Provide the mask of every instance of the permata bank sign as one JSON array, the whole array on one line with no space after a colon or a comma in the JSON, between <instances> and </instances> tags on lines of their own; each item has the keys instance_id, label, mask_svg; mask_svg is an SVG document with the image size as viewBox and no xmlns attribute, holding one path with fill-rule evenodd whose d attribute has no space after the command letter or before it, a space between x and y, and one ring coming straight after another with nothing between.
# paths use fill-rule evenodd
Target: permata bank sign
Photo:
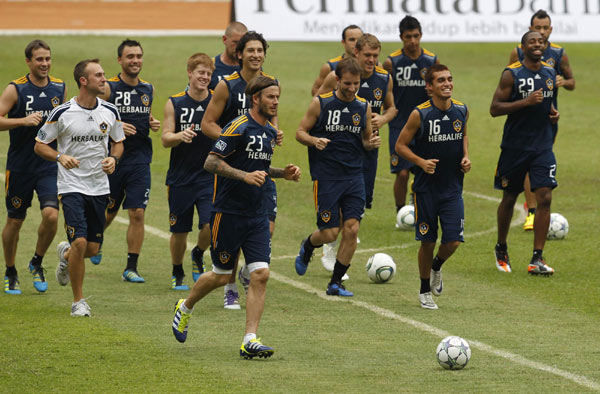
<instances>
[{"instance_id":1,"label":"permata bank sign","mask_svg":"<svg viewBox=\"0 0 600 394\"><path fill-rule=\"evenodd\" d=\"M529 26L531 15L540 8L551 14L553 29L551 40L557 42L600 42L600 0L236 0L235 5L236 18L247 24L249 28L262 32L268 40L313 41L336 41L341 39L341 32L346 25L355 24L361 26L365 32L375 34L381 41L398 41L398 23L408 13L418 18L422 26L424 36L427 41L452 42L495 42L518 41Z\"/></svg>"}]
</instances>

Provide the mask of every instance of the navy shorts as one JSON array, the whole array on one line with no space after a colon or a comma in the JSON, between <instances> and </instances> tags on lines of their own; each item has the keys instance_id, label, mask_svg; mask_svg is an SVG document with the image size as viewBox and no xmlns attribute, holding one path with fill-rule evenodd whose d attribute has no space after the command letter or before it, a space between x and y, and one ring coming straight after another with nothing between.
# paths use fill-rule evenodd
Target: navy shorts
<instances>
[{"instance_id":1,"label":"navy shorts","mask_svg":"<svg viewBox=\"0 0 600 394\"><path fill-rule=\"evenodd\" d=\"M27 210L31 205L34 191L36 192L40 205L40 209L47 207L53 207L58 209L57 186L57 177L56 173L46 173L36 174L20 173L6 170L5 183L6 196L5 200L8 217L15 219L25 219Z\"/></svg>"},{"instance_id":2,"label":"navy shorts","mask_svg":"<svg viewBox=\"0 0 600 394\"><path fill-rule=\"evenodd\" d=\"M95 196L90 196L79 193L66 193L59 196L59 198L63 207L66 233L70 243L79 238L85 238L89 242L93 242L102 243L104 227L106 220L105 211L108 203L109 195Z\"/></svg>"},{"instance_id":3,"label":"navy shorts","mask_svg":"<svg viewBox=\"0 0 600 394\"><path fill-rule=\"evenodd\" d=\"M464 205L462 196L458 194L453 196L443 197L439 197L433 193L415 193L415 224L416 240L428 242L436 242L438 235L438 220L441 225L442 231L442 244L457 241L464 242Z\"/></svg>"},{"instance_id":4,"label":"navy shorts","mask_svg":"<svg viewBox=\"0 0 600 394\"><path fill-rule=\"evenodd\" d=\"M271 241L268 216L250 217L228 213L212 212L210 224L211 230L211 256L213 264L218 268L224 270L232 270L240 250L243 252L246 265L247 264L258 262L263 262L270 263L271 247Z\"/></svg>"},{"instance_id":5,"label":"navy shorts","mask_svg":"<svg viewBox=\"0 0 600 394\"><path fill-rule=\"evenodd\" d=\"M332 181L330 180L316 180L313 184L313 193L315 201L317 214L317 225L319 229L335 228L340 226L340 211L344 220L353 219L361 220L364 214L365 200L365 194L364 179L362 175L349 180Z\"/></svg>"},{"instance_id":6,"label":"navy shorts","mask_svg":"<svg viewBox=\"0 0 600 394\"><path fill-rule=\"evenodd\" d=\"M122 203L123 209L130 209L141 208L145 209L148 203L151 184L151 177L149 164L135 164L137 165L118 166L113 174L108 176L110 185L110 199L108 207L108 212L112 213L117 212Z\"/></svg>"},{"instance_id":7,"label":"navy shorts","mask_svg":"<svg viewBox=\"0 0 600 394\"><path fill-rule=\"evenodd\" d=\"M366 152L364 159L363 171L365 187L365 195L366 203L365 205L367 209L371 209L373 198L374 188L377 171L378 159L378 149L374 149Z\"/></svg>"},{"instance_id":8,"label":"navy shorts","mask_svg":"<svg viewBox=\"0 0 600 394\"><path fill-rule=\"evenodd\" d=\"M193 226L194 207L195 207L199 218L198 229L201 229L203 224L209 223L211 214L213 193L213 181L205 183L181 186L169 186L168 189L169 216L170 232L175 233L187 233L191 231Z\"/></svg>"},{"instance_id":9,"label":"navy shorts","mask_svg":"<svg viewBox=\"0 0 600 394\"><path fill-rule=\"evenodd\" d=\"M550 149L542 152L531 152L507 149L502 149L495 175L494 188L514 193L521 193L524 189L524 180L527 173L529 173L531 191L544 187L554 188L558 185L555 177L557 168L556 160L554 154Z\"/></svg>"},{"instance_id":10,"label":"navy shorts","mask_svg":"<svg viewBox=\"0 0 600 394\"><path fill-rule=\"evenodd\" d=\"M266 204L268 213L269 221L275 222L277 214L277 195L276 184L269 176L266 181Z\"/></svg>"},{"instance_id":11,"label":"navy shorts","mask_svg":"<svg viewBox=\"0 0 600 394\"><path fill-rule=\"evenodd\" d=\"M395 145L398 137L402 129L397 129L390 126L389 129L389 141L390 165L390 169L391 173L397 173L405 169L411 169L414 165L413 163L401 157L396 153L395 149Z\"/></svg>"}]
</instances>

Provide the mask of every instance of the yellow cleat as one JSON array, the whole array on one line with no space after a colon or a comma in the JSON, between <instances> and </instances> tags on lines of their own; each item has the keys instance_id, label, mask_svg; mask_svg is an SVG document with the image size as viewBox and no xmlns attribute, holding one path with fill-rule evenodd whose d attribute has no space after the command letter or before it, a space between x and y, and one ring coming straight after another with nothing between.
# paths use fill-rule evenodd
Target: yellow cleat
<instances>
[{"instance_id":1,"label":"yellow cleat","mask_svg":"<svg viewBox=\"0 0 600 394\"><path fill-rule=\"evenodd\" d=\"M534 213L529 213L526 218L526 220L524 224L523 225L523 229L526 231L532 231L534 227L534 223L535 215Z\"/></svg>"}]
</instances>

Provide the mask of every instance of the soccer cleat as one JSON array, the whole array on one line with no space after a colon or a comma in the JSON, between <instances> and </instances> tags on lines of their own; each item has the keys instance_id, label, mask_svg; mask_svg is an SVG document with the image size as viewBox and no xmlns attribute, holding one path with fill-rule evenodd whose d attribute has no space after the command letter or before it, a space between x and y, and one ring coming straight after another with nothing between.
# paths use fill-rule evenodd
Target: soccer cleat
<instances>
[{"instance_id":1,"label":"soccer cleat","mask_svg":"<svg viewBox=\"0 0 600 394\"><path fill-rule=\"evenodd\" d=\"M434 296L439 296L442 294L443 290L443 283L441 269L438 271L434 271L432 268L431 272L430 283L431 291Z\"/></svg>"},{"instance_id":2,"label":"soccer cleat","mask_svg":"<svg viewBox=\"0 0 600 394\"><path fill-rule=\"evenodd\" d=\"M328 244L326 242L323 246L323 253L321 259L322 264L325 269L330 272L333 272L336 260L336 251L335 247L337 242L333 242Z\"/></svg>"},{"instance_id":3,"label":"soccer cleat","mask_svg":"<svg viewBox=\"0 0 600 394\"><path fill-rule=\"evenodd\" d=\"M495 249L495 253L496 265L497 269L501 272L511 273L512 272L509 257L507 251L501 251L497 249Z\"/></svg>"},{"instance_id":4,"label":"soccer cleat","mask_svg":"<svg viewBox=\"0 0 600 394\"><path fill-rule=\"evenodd\" d=\"M432 296L432 292L427 292L425 293L419 294L419 296L420 304L422 308L435 310L439 308L438 307L437 305L433 300Z\"/></svg>"},{"instance_id":5,"label":"soccer cleat","mask_svg":"<svg viewBox=\"0 0 600 394\"><path fill-rule=\"evenodd\" d=\"M123 281L125 281L133 283L145 283L145 282L144 278L140 276L136 270L127 269L123 272L122 277Z\"/></svg>"},{"instance_id":6,"label":"soccer cleat","mask_svg":"<svg viewBox=\"0 0 600 394\"><path fill-rule=\"evenodd\" d=\"M196 282L201 275L205 272L205 268L204 263L202 256L201 255L200 259L195 259L195 255L193 250L191 253L192 265L192 274L194 283Z\"/></svg>"},{"instance_id":7,"label":"soccer cleat","mask_svg":"<svg viewBox=\"0 0 600 394\"><path fill-rule=\"evenodd\" d=\"M20 289L18 277L17 275L12 275L10 276L5 276L4 279L4 290L5 294L18 295L22 293Z\"/></svg>"},{"instance_id":8,"label":"soccer cleat","mask_svg":"<svg viewBox=\"0 0 600 394\"><path fill-rule=\"evenodd\" d=\"M532 259L528 266L528 273L534 275L539 275L548 276L553 275L554 269L547 265L542 256L538 258L532 258Z\"/></svg>"},{"instance_id":9,"label":"soccer cleat","mask_svg":"<svg viewBox=\"0 0 600 394\"><path fill-rule=\"evenodd\" d=\"M64 241L57 244L57 252L59 260L59 264L57 266L55 273L56 278L58 282L61 286L66 286L69 282L68 262L64 256L65 252L70 248L69 242Z\"/></svg>"},{"instance_id":10,"label":"soccer cleat","mask_svg":"<svg viewBox=\"0 0 600 394\"><path fill-rule=\"evenodd\" d=\"M298 275L305 275L309 263L312 257L312 253L309 255L305 250L304 246L308 239L302 241L298 254L295 260L295 268Z\"/></svg>"},{"instance_id":11,"label":"soccer cleat","mask_svg":"<svg viewBox=\"0 0 600 394\"><path fill-rule=\"evenodd\" d=\"M179 299L175 306L172 326L172 330L175 337L181 344L186 341L188 329L188 323L192 313L184 313L180 308L183 303L184 303L185 299Z\"/></svg>"},{"instance_id":12,"label":"soccer cleat","mask_svg":"<svg viewBox=\"0 0 600 394\"><path fill-rule=\"evenodd\" d=\"M351 292L347 290L346 290L345 286L340 282L336 282L338 283L329 283L328 288L327 286L326 294L332 296L352 297L355 294Z\"/></svg>"},{"instance_id":13,"label":"soccer cleat","mask_svg":"<svg viewBox=\"0 0 600 394\"><path fill-rule=\"evenodd\" d=\"M46 291L48 287L45 277L44 273L44 269L41 265L37 266L37 267L30 263L29 266L30 273L33 275L33 283L34 287L37 291L42 293Z\"/></svg>"},{"instance_id":14,"label":"soccer cleat","mask_svg":"<svg viewBox=\"0 0 600 394\"><path fill-rule=\"evenodd\" d=\"M94 265L98 265L101 263L103 255L102 256L102 251L103 250L99 249L98 253L90 258L90 260Z\"/></svg>"},{"instance_id":15,"label":"soccer cleat","mask_svg":"<svg viewBox=\"0 0 600 394\"><path fill-rule=\"evenodd\" d=\"M523 225L523 230L528 231L532 231L534 227L534 223L535 215L534 213L529 213L526 218L525 222Z\"/></svg>"},{"instance_id":16,"label":"soccer cleat","mask_svg":"<svg viewBox=\"0 0 600 394\"><path fill-rule=\"evenodd\" d=\"M181 291L185 291L189 290L189 286L183 283L185 276L178 277L174 276L172 276L172 281L171 288L172 290Z\"/></svg>"},{"instance_id":17,"label":"soccer cleat","mask_svg":"<svg viewBox=\"0 0 600 394\"><path fill-rule=\"evenodd\" d=\"M236 291L231 290L227 290L224 295L224 307L225 309L236 310L240 310L241 308L239 301L239 293Z\"/></svg>"},{"instance_id":18,"label":"soccer cleat","mask_svg":"<svg viewBox=\"0 0 600 394\"><path fill-rule=\"evenodd\" d=\"M91 315L91 311L89 306L87 303L85 298L84 298L80 300L72 303L71 312L71 316L76 317L90 317Z\"/></svg>"},{"instance_id":19,"label":"soccer cleat","mask_svg":"<svg viewBox=\"0 0 600 394\"><path fill-rule=\"evenodd\" d=\"M243 286L244 288L245 294L247 294L250 283L250 274L249 272L246 264L244 264L241 268L238 273L238 279Z\"/></svg>"},{"instance_id":20,"label":"soccer cleat","mask_svg":"<svg viewBox=\"0 0 600 394\"><path fill-rule=\"evenodd\" d=\"M260 341L260 337L249 341L246 344L242 344L240 350L240 356L246 359L251 359L257 356L260 358L266 358L271 357L274 353L274 349L271 347L263 345Z\"/></svg>"}]
</instances>

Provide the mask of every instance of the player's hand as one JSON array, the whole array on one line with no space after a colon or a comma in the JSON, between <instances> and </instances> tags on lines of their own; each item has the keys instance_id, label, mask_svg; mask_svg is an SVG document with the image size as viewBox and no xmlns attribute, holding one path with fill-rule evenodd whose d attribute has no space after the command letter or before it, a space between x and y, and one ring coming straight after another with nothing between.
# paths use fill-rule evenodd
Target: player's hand
<instances>
[{"instance_id":1,"label":"player's hand","mask_svg":"<svg viewBox=\"0 0 600 394\"><path fill-rule=\"evenodd\" d=\"M196 137L197 133L195 133L192 129L193 125L191 125L191 126L179 133L177 133L180 138L180 141L184 143L191 143L194 137Z\"/></svg>"},{"instance_id":2,"label":"player's hand","mask_svg":"<svg viewBox=\"0 0 600 394\"><path fill-rule=\"evenodd\" d=\"M65 154L62 154L58 160L58 161L62 166L68 170L79 167L80 161L73 157Z\"/></svg>"},{"instance_id":3,"label":"player's hand","mask_svg":"<svg viewBox=\"0 0 600 394\"><path fill-rule=\"evenodd\" d=\"M556 87L559 87L564 86L565 82L563 77L559 75L557 75L556 78Z\"/></svg>"},{"instance_id":4,"label":"player's hand","mask_svg":"<svg viewBox=\"0 0 600 394\"><path fill-rule=\"evenodd\" d=\"M278 129L277 132L276 141L276 145L278 146L282 146L284 135L283 131Z\"/></svg>"},{"instance_id":5,"label":"player's hand","mask_svg":"<svg viewBox=\"0 0 600 394\"><path fill-rule=\"evenodd\" d=\"M103 173L104 172L109 175L113 173L116 167L116 161L114 157L110 156L105 158L101 161Z\"/></svg>"},{"instance_id":6,"label":"player's hand","mask_svg":"<svg viewBox=\"0 0 600 394\"><path fill-rule=\"evenodd\" d=\"M284 169L283 174L283 178L287 180L290 180L298 182L300 178L301 174L301 169L297 166L292 164L288 164Z\"/></svg>"},{"instance_id":7,"label":"player's hand","mask_svg":"<svg viewBox=\"0 0 600 394\"><path fill-rule=\"evenodd\" d=\"M558 122L560 117L560 115L558 111L553 107L552 107L550 111L549 116L551 123L554 124Z\"/></svg>"},{"instance_id":8,"label":"player's hand","mask_svg":"<svg viewBox=\"0 0 600 394\"><path fill-rule=\"evenodd\" d=\"M543 89L541 88L531 93L529 97L527 97L528 103L530 105L535 105L541 103L543 100Z\"/></svg>"},{"instance_id":9,"label":"player's hand","mask_svg":"<svg viewBox=\"0 0 600 394\"><path fill-rule=\"evenodd\" d=\"M150 129L153 131L157 132L160 128L161 123L160 120L156 119L150 113L150 121L149 119Z\"/></svg>"},{"instance_id":10,"label":"player's hand","mask_svg":"<svg viewBox=\"0 0 600 394\"><path fill-rule=\"evenodd\" d=\"M137 134L136 133L136 129L134 125L124 122L122 122L123 129L125 136L129 136Z\"/></svg>"},{"instance_id":11,"label":"player's hand","mask_svg":"<svg viewBox=\"0 0 600 394\"><path fill-rule=\"evenodd\" d=\"M34 112L24 118L23 119L23 125L26 127L39 125L42 120L42 116L41 112Z\"/></svg>"},{"instance_id":12,"label":"player's hand","mask_svg":"<svg viewBox=\"0 0 600 394\"><path fill-rule=\"evenodd\" d=\"M384 124L384 120L382 115L374 113L373 114L372 112L371 117L372 115L371 122L373 130L378 130L382 128Z\"/></svg>"},{"instance_id":13,"label":"player's hand","mask_svg":"<svg viewBox=\"0 0 600 394\"><path fill-rule=\"evenodd\" d=\"M256 186L259 187L263 185L268 174L264 171L260 171L256 170L258 171L249 172L245 174L244 178L244 182L250 185Z\"/></svg>"},{"instance_id":14,"label":"player's hand","mask_svg":"<svg viewBox=\"0 0 600 394\"><path fill-rule=\"evenodd\" d=\"M378 148L381 144L381 138L378 134L378 132L374 132L371 136L366 147L364 147L368 150L372 150Z\"/></svg>"},{"instance_id":15,"label":"player's hand","mask_svg":"<svg viewBox=\"0 0 600 394\"><path fill-rule=\"evenodd\" d=\"M315 141L314 146L319 150L324 150L330 141L329 139L325 138L316 138Z\"/></svg>"},{"instance_id":16,"label":"player's hand","mask_svg":"<svg viewBox=\"0 0 600 394\"><path fill-rule=\"evenodd\" d=\"M466 173L470 171L471 167L471 162L469 158L467 157L463 157L460 164L461 166L461 171L464 173Z\"/></svg>"},{"instance_id":17,"label":"player's hand","mask_svg":"<svg viewBox=\"0 0 600 394\"><path fill-rule=\"evenodd\" d=\"M427 159L429 160L424 160L422 164L420 166L426 174L434 174L437 164L440 161L437 159Z\"/></svg>"}]
</instances>

